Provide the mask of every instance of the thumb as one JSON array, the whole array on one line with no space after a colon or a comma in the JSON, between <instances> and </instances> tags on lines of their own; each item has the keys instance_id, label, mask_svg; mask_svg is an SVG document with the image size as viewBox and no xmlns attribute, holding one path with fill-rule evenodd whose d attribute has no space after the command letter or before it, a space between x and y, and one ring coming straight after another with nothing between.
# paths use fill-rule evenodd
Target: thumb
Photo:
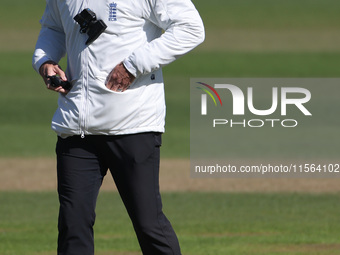
<instances>
[{"instance_id":1,"label":"thumb","mask_svg":"<svg viewBox=\"0 0 340 255\"><path fill-rule=\"evenodd\" d=\"M55 71L57 75L59 75L62 80L67 81L67 78L64 71L58 66L57 65Z\"/></svg>"}]
</instances>

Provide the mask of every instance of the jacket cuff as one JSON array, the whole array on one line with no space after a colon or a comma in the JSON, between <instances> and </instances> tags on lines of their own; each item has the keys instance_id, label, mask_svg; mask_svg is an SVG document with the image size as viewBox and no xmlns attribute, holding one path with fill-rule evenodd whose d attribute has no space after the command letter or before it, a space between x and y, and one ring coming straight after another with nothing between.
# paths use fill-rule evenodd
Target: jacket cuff
<instances>
[{"instance_id":1,"label":"jacket cuff","mask_svg":"<svg viewBox=\"0 0 340 255\"><path fill-rule=\"evenodd\" d=\"M32 65L35 71L39 74L39 70L42 64L43 64L48 61L51 61L51 59L46 56L43 56L43 57L36 61L32 63Z\"/></svg>"},{"instance_id":2,"label":"jacket cuff","mask_svg":"<svg viewBox=\"0 0 340 255\"><path fill-rule=\"evenodd\" d=\"M123 64L128 71L135 77L137 77L137 70L135 66L127 59L126 58L123 62Z\"/></svg>"}]
</instances>

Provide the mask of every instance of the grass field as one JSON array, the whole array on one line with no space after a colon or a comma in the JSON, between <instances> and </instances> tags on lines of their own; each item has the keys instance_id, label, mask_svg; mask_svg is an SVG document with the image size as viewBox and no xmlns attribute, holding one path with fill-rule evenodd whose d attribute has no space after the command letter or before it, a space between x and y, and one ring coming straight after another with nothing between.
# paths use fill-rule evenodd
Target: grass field
<instances>
[{"instance_id":1,"label":"grass field","mask_svg":"<svg viewBox=\"0 0 340 255\"><path fill-rule=\"evenodd\" d=\"M171 174L162 176L165 210L178 233L184 254L189 255L287 255L340 255L339 186L336 180L273 180L193 180L182 176L188 174L190 109L189 104L189 86L191 77L340 77L340 2L335 0L213 0L209 1L193 0L201 14L206 27L206 41L193 52L165 68L167 111L167 122L162 151L163 159L170 160L169 166L162 168ZM45 0L18 1L2 0L0 20L0 76L1 82L0 105L0 185L6 188L0 188L0 255L55 255L56 240L57 196L53 189L53 173L46 180L42 171L54 171L54 149L56 137L50 129L50 121L56 106L57 95L45 89L41 79L31 68L31 57L39 29L38 21L43 12ZM96 230L96 255L140 255L133 231L117 193L111 190L101 193L98 203ZM29 183L31 188L25 188L28 180L37 180ZM235 156L242 151L234 151ZM46 185L51 180L52 186Z\"/></svg>"},{"instance_id":2,"label":"grass field","mask_svg":"<svg viewBox=\"0 0 340 255\"><path fill-rule=\"evenodd\" d=\"M173 223L181 242L183 254L193 255L237 254L242 255L287 254L291 255L310 254L334 255L339 254L340 245L338 235L340 226L339 215L340 206L338 195L284 194L255 194L191 193L166 193L163 197L166 212ZM46 192L34 193L10 192L1 192L0 197L1 204L6 203L9 197L12 203L0 208L1 217L0 222L0 236L1 240L0 253L4 255L46 255L55 254L56 245L55 241L56 231L55 224L51 224L57 216L57 198L55 193ZM140 254L138 246L131 225L117 193L111 193L101 192L97 207L97 220L95 228L96 248L98 255L114 254L135 255Z\"/></svg>"}]
</instances>

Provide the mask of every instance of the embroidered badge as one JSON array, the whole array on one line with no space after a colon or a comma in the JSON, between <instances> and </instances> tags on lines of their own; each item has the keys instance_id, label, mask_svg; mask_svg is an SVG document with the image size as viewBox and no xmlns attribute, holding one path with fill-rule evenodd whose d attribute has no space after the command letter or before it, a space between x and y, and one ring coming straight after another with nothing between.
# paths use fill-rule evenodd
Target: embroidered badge
<instances>
[{"instance_id":1,"label":"embroidered badge","mask_svg":"<svg viewBox=\"0 0 340 255\"><path fill-rule=\"evenodd\" d=\"M115 2L109 4L109 21L117 21L117 3L113 3Z\"/></svg>"}]
</instances>

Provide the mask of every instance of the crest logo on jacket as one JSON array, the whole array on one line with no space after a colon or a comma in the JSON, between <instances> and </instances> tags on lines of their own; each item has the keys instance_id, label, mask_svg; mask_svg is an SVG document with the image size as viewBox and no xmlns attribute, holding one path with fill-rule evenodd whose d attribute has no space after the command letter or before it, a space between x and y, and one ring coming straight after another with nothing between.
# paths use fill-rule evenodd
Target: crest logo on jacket
<instances>
[{"instance_id":1,"label":"crest logo on jacket","mask_svg":"<svg viewBox=\"0 0 340 255\"><path fill-rule=\"evenodd\" d=\"M107 20L112 21L117 21L117 3L113 3L115 2L109 4L109 19Z\"/></svg>"}]
</instances>

